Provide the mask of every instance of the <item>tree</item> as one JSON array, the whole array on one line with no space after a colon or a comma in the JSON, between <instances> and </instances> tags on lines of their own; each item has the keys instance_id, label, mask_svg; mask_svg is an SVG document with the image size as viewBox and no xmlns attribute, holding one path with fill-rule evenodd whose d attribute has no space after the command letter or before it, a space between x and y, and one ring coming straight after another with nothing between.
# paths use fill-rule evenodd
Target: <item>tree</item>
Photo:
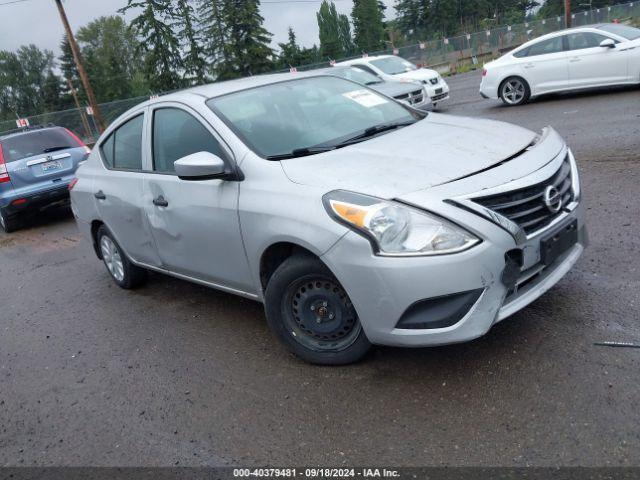
<instances>
[{"instance_id":1,"label":"tree","mask_svg":"<svg viewBox=\"0 0 640 480\"><path fill-rule=\"evenodd\" d=\"M264 18L260 15L259 6L259 0L224 0L222 13L228 33L228 41L225 45L222 60L218 63L217 71L219 79L228 79L253 75L267 72L273 69L274 51L270 48L271 34L263 26Z\"/></svg>"},{"instance_id":2,"label":"tree","mask_svg":"<svg viewBox=\"0 0 640 480\"><path fill-rule=\"evenodd\" d=\"M54 73L54 53L47 50L41 50L34 45L21 46L16 52L0 51L0 117L6 119L34 115L48 109L55 108L60 100L59 91L60 80Z\"/></svg>"},{"instance_id":3,"label":"tree","mask_svg":"<svg viewBox=\"0 0 640 480\"><path fill-rule=\"evenodd\" d=\"M207 71L214 78L218 76L217 70L219 64L225 64L227 61L227 49L226 44L228 40L228 34L225 22L226 13L225 0L199 0L197 12L200 19L200 26L199 33L203 43L202 46L203 54Z\"/></svg>"},{"instance_id":4,"label":"tree","mask_svg":"<svg viewBox=\"0 0 640 480\"><path fill-rule=\"evenodd\" d=\"M280 61L283 66L296 66L301 64L301 51L300 47L297 43L295 32L293 31L292 27L288 27L288 43L279 43L278 45L281 51L280 56Z\"/></svg>"},{"instance_id":5,"label":"tree","mask_svg":"<svg viewBox=\"0 0 640 480\"><path fill-rule=\"evenodd\" d=\"M126 98L132 96L134 89L132 85L135 77L140 70L142 59L139 53L140 49L134 33L119 16L103 16L80 28L77 33L76 37L85 65L86 70L99 102L103 102ZM73 84L81 93L83 99L84 93L81 88L76 69L66 37L61 44L62 54L60 58L61 69L66 78L71 79Z\"/></svg>"},{"instance_id":6,"label":"tree","mask_svg":"<svg viewBox=\"0 0 640 480\"><path fill-rule=\"evenodd\" d=\"M348 18L344 15L338 15L336 8L334 3L327 0L323 0L319 10L316 15L319 28L320 44L320 53L323 58L337 59L349 52L352 43L349 23Z\"/></svg>"},{"instance_id":7,"label":"tree","mask_svg":"<svg viewBox=\"0 0 640 480\"><path fill-rule=\"evenodd\" d=\"M203 50L202 46L197 34L195 23L195 10L192 4L187 0L175 0L176 4L173 10L173 22L170 27L176 32L183 53L182 62L186 74L194 77L195 81L199 84L205 83L205 64Z\"/></svg>"},{"instance_id":8,"label":"tree","mask_svg":"<svg viewBox=\"0 0 640 480\"><path fill-rule=\"evenodd\" d=\"M167 21L173 15L171 0L127 0L127 5L119 10L120 14L132 9L141 9L141 13L131 22L131 27L140 38L137 50L138 54L143 55L144 61L143 72L151 88L156 91L166 91L180 88L183 84L182 79L183 67L178 40Z\"/></svg>"},{"instance_id":9,"label":"tree","mask_svg":"<svg viewBox=\"0 0 640 480\"><path fill-rule=\"evenodd\" d=\"M354 31L354 42L356 47L363 52L372 52L384 48L386 35L383 20L383 11L380 6L378 0L354 0L354 3L351 16L353 21Z\"/></svg>"}]
</instances>

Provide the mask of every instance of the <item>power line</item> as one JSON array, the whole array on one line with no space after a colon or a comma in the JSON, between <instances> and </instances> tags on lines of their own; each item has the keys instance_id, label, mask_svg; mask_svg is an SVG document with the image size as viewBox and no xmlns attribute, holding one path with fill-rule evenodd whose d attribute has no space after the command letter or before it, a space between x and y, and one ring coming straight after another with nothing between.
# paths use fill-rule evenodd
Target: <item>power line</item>
<instances>
[{"instance_id":1,"label":"power line","mask_svg":"<svg viewBox=\"0 0 640 480\"><path fill-rule=\"evenodd\" d=\"M0 6L8 5L13 4L20 3L28 1L29 0L12 0L12 1L1 3L0 2Z\"/></svg>"}]
</instances>

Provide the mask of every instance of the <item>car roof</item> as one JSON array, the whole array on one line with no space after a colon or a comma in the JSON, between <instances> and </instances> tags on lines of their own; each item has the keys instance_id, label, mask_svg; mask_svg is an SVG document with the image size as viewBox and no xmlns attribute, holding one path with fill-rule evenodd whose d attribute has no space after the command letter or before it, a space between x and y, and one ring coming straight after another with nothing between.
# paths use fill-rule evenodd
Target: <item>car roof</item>
<instances>
[{"instance_id":1,"label":"car roof","mask_svg":"<svg viewBox=\"0 0 640 480\"><path fill-rule=\"evenodd\" d=\"M59 126L51 125L43 126L28 127L6 131L7 132L0 132L0 141L6 140L10 138L14 138L32 133L55 129L60 128Z\"/></svg>"},{"instance_id":2,"label":"car roof","mask_svg":"<svg viewBox=\"0 0 640 480\"><path fill-rule=\"evenodd\" d=\"M360 57L336 63L336 66L347 66L351 65L355 63L363 63L361 62L367 63L374 60L387 58L392 57L394 56L392 55L378 55L376 56Z\"/></svg>"},{"instance_id":3,"label":"car roof","mask_svg":"<svg viewBox=\"0 0 640 480\"><path fill-rule=\"evenodd\" d=\"M611 34L615 35L615 33L603 31L601 28L609 24L603 23L595 24L569 28L550 33L536 38L529 41L523 44L513 51L515 52L519 51L535 43L565 35L569 33L573 33L577 32L586 31L600 30L607 34Z\"/></svg>"}]
</instances>

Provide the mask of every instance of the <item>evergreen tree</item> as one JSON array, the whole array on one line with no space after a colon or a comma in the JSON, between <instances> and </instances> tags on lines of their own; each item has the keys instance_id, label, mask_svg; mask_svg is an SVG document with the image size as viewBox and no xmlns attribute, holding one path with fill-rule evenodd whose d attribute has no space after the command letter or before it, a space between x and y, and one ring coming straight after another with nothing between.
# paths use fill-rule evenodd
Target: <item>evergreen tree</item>
<instances>
[{"instance_id":1,"label":"evergreen tree","mask_svg":"<svg viewBox=\"0 0 640 480\"><path fill-rule=\"evenodd\" d=\"M352 15L354 30L354 42L358 50L365 52L372 52L384 48L386 35L383 20L383 13L378 0L354 0Z\"/></svg>"},{"instance_id":2,"label":"evergreen tree","mask_svg":"<svg viewBox=\"0 0 640 480\"><path fill-rule=\"evenodd\" d=\"M200 19L199 35L202 41L202 48L205 61L205 68L208 73L215 78L218 76L218 64L227 64L228 58L228 50L227 46L228 38L228 33L225 22L227 16L226 0L199 0L197 12Z\"/></svg>"},{"instance_id":3,"label":"evergreen tree","mask_svg":"<svg viewBox=\"0 0 640 480\"><path fill-rule=\"evenodd\" d=\"M223 60L218 66L217 71L219 79L227 79L248 76L267 72L273 69L273 63L274 53L270 46L271 34L263 26L264 18L260 15L259 6L259 0L225 0L223 10L225 23L227 27L229 39Z\"/></svg>"},{"instance_id":4,"label":"evergreen tree","mask_svg":"<svg viewBox=\"0 0 640 480\"><path fill-rule=\"evenodd\" d=\"M280 62L283 67L301 65L301 51L300 47L297 43L295 32L293 31L292 27L288 27L288 43L279 43L278 45L281 51L280 56Z\"/></svg>"},{"instance_id":5,"label":"evergreen tree","mask_svg":"<svg viewBox=\"0 0 640 480\"><path fill-rule=\"evenodd\" d=\"M348 16L341 14L338 17L338 27L340 43L343 51L343 55L347 56L353 53L355 46L351 32L351 27Z\"/></svg>"},{"instance_id":6,"label":"evergreen tree","mask_svg":"<svg viewBox=\"0 0 640 480\"><path fill-rule=\"evenodd\" d=\"M344 20L342 21L342 25L334 3L327 0L323 0L319 10L316 15L319 28L320 46L320 53L323 58L327 58L336 59L342 57L345 53L345 43Z\"/></svg>"},{"instance_id":7,"label":"evergreen tree","mask_svg":"<svg viewBox=\"0 0 640 480\"><path fill-rule=\"evenodd\" d=\"M195 9L189 0L176 0L176 5L173 9L173 22L170 27L175 31L183 52L182 62L186 75L193 76L197 84L201 84L205 82L205 62L203 56L203 50L197 34L195 23Z\"/></svg>"},{"instance_id":8,"label":"evergreen tree","mask_svg":"<svg viewBox=\"0 0 640 480\"><path fill-rule=\"evenodd\" d=\"M141 13L131 22L131 27L140 37L138 52L144 54L144 64L143 71L151 88L156 91L164 91L176 89L182 85L181 76L183 69L179 46L179 42L170 26L166 20L174 15L170 0L128 0L127 5L118 11L122 14L133 8L141 9Z\"/></svg>"}]
</instances>

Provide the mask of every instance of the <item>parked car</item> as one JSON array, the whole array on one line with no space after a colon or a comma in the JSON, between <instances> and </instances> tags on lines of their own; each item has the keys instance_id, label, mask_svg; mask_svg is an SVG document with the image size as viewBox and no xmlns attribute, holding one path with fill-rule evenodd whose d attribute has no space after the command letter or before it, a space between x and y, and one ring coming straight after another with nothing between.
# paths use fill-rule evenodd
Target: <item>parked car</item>
<instances>
[{"instance_id":1,"label":"parked car","mask_svg":"<svg viewBox=\"0 0 640 480\"><path fill-rule=\"evenodd\" d=\"M520 47L496 60L485 65L480 90L482 97L490 99L501 99L506 105L513 106L525 104L530 98L543 94L625 84L640 84L640 29L618 24L600 24L552 33L526 43Z\"/></svg>"},{"instance_id":2,"label":"parked car","mask_svg":"<svg viewBox=\"0 0 640 480\"><path fill-rule=\"evenodd\" d=\"M77 135L65 128L54 126L35 126L0 134L0 225L5 232L10 233L18 228L24 215L69 201L68 187L73 178L78 165L88 157L90 150Z\"/></svg>"},{"instance_id":3,"label":"parked car","mask_svg":"<svg viewBox=\"0 0 640 480\"><path fill-rule=\"evenodd\" d=\"M439 73L434 70L424 68L420 68L411 62L400 57L391 55L380 55L360 58L342 62L336 64L336 66L352 66L368 72L384 80L391 81L416 81L423 84L429 96L434 108L439 104L449 99L449 86Z\"/></svg>"},{"instance_id":4,"label":"parked car","mask_svg":"<svg viewBox=\"0 0 640 480\"><path fill-rule=\"evenodd\" d=\"M370 73L355 67L334 67L326 69L314 70L313 73L324 75L333 75L359 83L368 87L382 94L395 99L412 107L421 110L428 111L432 108L430 99L421 83L415 82L405 82L384 80Z\"/></svg>"},{"instance_id":5,"label":"parked car","mask_svg":"<svg viewBox=\"0 0 640 480\"><path fill-rule=\"evenodd\" d=\"M485 334L491 327L532 302L559 281L582 255L587 239L576 160L562 138L549 127L539 134L500 122L418 112L356 83L333 76L278 74L212 84L164 96L135 107L115 121L101 137L89 158L80 168L70 197L79 228L90 240L114 281L124 289L142 284L149 269L263 302L270 327L285 345L306 361L322 364L344 364L361 359L373 344L418 347L467 341Z\"/></svg>"}]
</instances>

